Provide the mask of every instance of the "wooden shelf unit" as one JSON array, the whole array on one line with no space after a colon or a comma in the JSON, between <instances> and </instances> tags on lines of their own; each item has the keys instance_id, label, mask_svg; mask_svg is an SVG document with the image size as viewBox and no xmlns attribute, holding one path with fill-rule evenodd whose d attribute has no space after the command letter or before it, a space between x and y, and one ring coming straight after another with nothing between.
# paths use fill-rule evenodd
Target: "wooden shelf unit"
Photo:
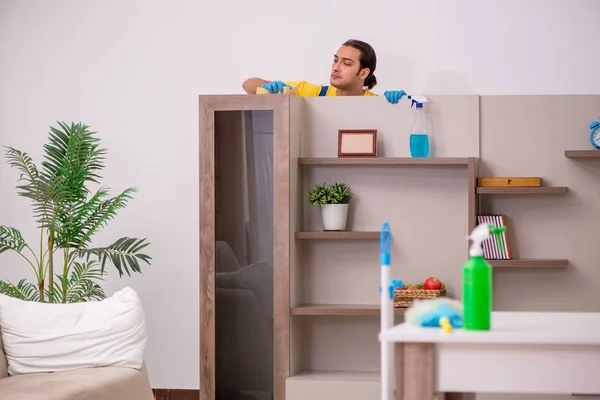
<instances>
[{"instance_id":1,"label":"wooden shelf unit","mask_svg":"<svg viewBox=\"0 0 600 400\"><path fill-rule=\"evenodd\" d=\"M299 157L297 165L312 166L389 166L393 167L416 166L466 167L466 173L468 181L468 212L470 229L475 227L478 205L475 192L479 162L477 157L451 157L429 158L395 157L361 158L309 157ZM380 305L350 304L302 304L291 308L289 313L293 316L372 316L376 317L380 315ZM380 239L380 231L301 231L294 234L297 239ZM394 315L403 316L407 308L394 308ZM303 170L299 170L300 175Z\"/></svg>"},{"instance_id":2,"label":"wooden shelf unit","mask_svg":"<svg viewBox=\"0 0 600 400\"><path fill-rule=\"evenodd\" d=\"M303 263L298 260L304 247L311 246L314 240L379 240L379 231L357 231L331 232L304 230L297 215L299 198L304 193L299 192L297 181L310 166L323 167L339 167L350 166L388 168L428 166L438 168L464 168L467 181L467 230L471 231L475 227L480 210L480 196L510 194L562 194L567 192L567 187L513 188L489 188L477 187L480 159L476 157L450 157L418 158L406 157L348 158L326 157L299 157L301 146L291 138L299 136L292 121L302 99L295 96L277 96L215 95L200 97L200 196L201 200L200 221L200 355L203 360L203 367L200 373L201 399L215 399L215 202L215 141L217 128L226 131L243 125L243 119L230 126L216 116L220 113L230 115L232 119L239 118L240 111L272 110L274 135L273 152L273 177L275 234L273 238L275 266L273 276L274 289L273 308L274 314L273 345L276 350L273 361L274 377L274 400L285 400L286 381L295 382L312 379L316 381L324 377L339 376L339 382L353 382L354 376L362 376L360 371L341 376L342 371L295 373L291 379L291 354L298 339L292 340L292 325L296 319L307 319L322 316L339 316L348 318L366 316L378 318L380 310L379 305L365 304L315 304L292 300L291 283L303 284L291 271L292 263L301 274ZM510 260L489 260L493 266L499 268L565 268L569 261L561 259L514 259ZM567 158L591 158L600 157L599 151L570 151L564 152ZM395 315L402 316L407 309L394 308ZM366 373L369 378L377 379L378 373ZM465 241L465 260L470 242ZM303 292L296 287L296 295ZM321 246L322 242L313 245Z\"/></svg>"},{"instance_id":3,"label":"wooden shelf unit","mask_svg":"<svg viewBox=\"0 0 600 400\"><path fill-rule=\"evenodd\" d=\"M563 268L568 266L568 259L523 259L515 258L508 260L487 260L494 268Z\"/></svg>"},{"instance_id":4,"label":"wooden shelf unit","mask_svg":"<svg viewBox=\"0 0 600 400\"><path fill-rule=\"evenodd\" d=\"M291 315L316 316L380 316L380 305L358 305L336 304L303 304L292 308L291 309ZM394 308L395 315L403 315L407 308Z\"/></svg>"},{"instance_id":5,"label":"wooden shelf unit","mask_svg":"<svg viewBox=\"0 0 600 400\"><path fill-rule=\"evenodd\" d=\"M564 186L512 187L481 187L477 186L476 191L478 196L485 195L542 195L565 194L569 188ZM568 266L568 260L564 259L542 259L515 258L508 260L487 260L495 268L563 268Z\"/></svg>"},{"instance_id":6,"label":"wooden shelf unit","mask_svg":"<svg viewBox=\"0 0 600 400\"><path fill-rule=\"evenodd\" d=\"M564 154L566 158L600 158L600 151L598 150L565 150Z\"/></svg>"}]
</instances>

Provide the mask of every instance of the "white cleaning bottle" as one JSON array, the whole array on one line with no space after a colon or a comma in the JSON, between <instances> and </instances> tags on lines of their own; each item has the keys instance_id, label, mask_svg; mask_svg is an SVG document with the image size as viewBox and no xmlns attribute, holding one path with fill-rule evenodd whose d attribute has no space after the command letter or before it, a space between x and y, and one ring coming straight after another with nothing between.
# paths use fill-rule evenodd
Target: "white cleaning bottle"
<instances>
[{"instance_id":1,"label":"white cleaning bottle","mask_svg":"<svg viewBox=\"0 0 600 400\"><path fill-rule=\"evenodd\" d=\"M425 115L423 106L427 99L423 96L407 96L411 101L411 109L416 103L416 107L414 111L414 119L410 137L410 156L416 158L427 158L430 154L430 144L427 120Z\"/></svg>"}]
</instances>

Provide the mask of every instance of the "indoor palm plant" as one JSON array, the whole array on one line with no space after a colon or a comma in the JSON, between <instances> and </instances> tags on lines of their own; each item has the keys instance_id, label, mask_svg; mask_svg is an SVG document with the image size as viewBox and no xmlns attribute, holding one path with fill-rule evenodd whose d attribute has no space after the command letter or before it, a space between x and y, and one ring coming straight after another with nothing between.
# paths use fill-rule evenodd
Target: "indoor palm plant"
<instances>
[{"instance_id":1,"label":"indoor palm plant","mask_svg":"<svg viewBox=\"0 0 600 400\"><path fill-rule=\"evenodd\" d=\"M341 231L346 229L346 225L349 205L352 195L350 188L343 183L335 183L332 185L325 183L319 183L312 187L308 194L310 206L319 206L321 210L323 225L323 229L327 231Z\"/></svg>"},{"instance_id":2,"label":"indoor palm plant","mask_svg":"<svg viewBox=\"0 0 600 400\"><path fill-rule=\"evenodd\" d=\"M106 247L92 247L92 237L116 216L118 210L126 207L136 189L131 187L112 197L106 187L100 187L93 191L88 185L99 184L99 172L103 169L106 150L99 147L100 139L82 123L68 125L58 121L59 128L50 127L48 142L44 146L44 157L39 169L28 154L8 146L5 154L10 166L20 171L18 194L30 200L35 220L40 231L39 244L31 248L18 230L10 226L0 225L0 253L11 251L18 253L35 272L36 283L21 279L17 284L0 280L0 293L30 301L65 303L104 299L106 295L98 282L104 278L106 262L112 263L122 277L124 272L131 276L130 271L141 272L140 262L149 263L150 257L140 252L149 244L145 239L122 237Z\"/></svg>"}]
</instances>

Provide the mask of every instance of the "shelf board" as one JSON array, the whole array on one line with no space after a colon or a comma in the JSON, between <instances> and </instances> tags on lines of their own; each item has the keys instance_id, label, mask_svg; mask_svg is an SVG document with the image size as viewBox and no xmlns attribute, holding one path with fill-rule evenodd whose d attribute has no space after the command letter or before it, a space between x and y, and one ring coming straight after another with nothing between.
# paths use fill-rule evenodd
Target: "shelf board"
<instances>
[{"instance_id":1,"label":"shelf board","mask_svg":"<svg viewBox=\"0 0 600 400\"><path fill-rule=\"evenodd\" d=\"M570 158L600 158L600 151L596 150L565 150L565 157Z\"/></svg>"},{"instance_id":2,"label":"shelf board","mask_svg":"<svg viewBox=\"0 0 600 400\"><path fill-rule=\"evenodd\" d=\"M363 239L380 239L380 232L376 231L305 231L303 232L296 232L295 235L296 239Z\"/></svg>"},{"instance_id":3,"label":"shelf board","mask_svg":"<svg viewBox=\"0 0 600 400\"><path fill-rule=\"evenodd\" d=\"M298 158L298 165L447 165L468 165L470 157L441 157L423 158L401 157L345 157L341 158L333 157L312 157L304 158Z\"/></svg>"},{"instance_id":4,"label":"shelf board","mask_svg":"<svg viewBox=\"0 0 600 400\"><path fill-rule=\"evenodd\" d=\"M543 186L539 187L477 187L475 191L479 194L562 194L566 193L568 187L560 186Z\"/></svg>"},{"instance_id":5,"label":"shelf board","mask_svg":"<svg viewBox=\"0 0 600 400\"><path fill-rule=\"evenodd\" d=\"M514 258L516 259L504 260L487 260L491 265L496 268L562 268L567 267L568 263L568 259L522 259Z\"/></svg>"},{"instance_id":6,"label":"shelf board","mask_svg":"<svg viewBox=\"0 0 600 400\"><path fill-rule=\"evenodd\" d=\"M302 399L323 400L328 400L332 398L347 399L374 399L381 398L381 372L345 371L316 371L306 370L293 375L286 379L286 398L292 400Z\"/></svg>"},{"instance_id":7,"label":"shelf board","mask_svg":"<svg viewBox=\"0 0 600 400\"><path fill-rule=\"evenodd\" d=\"M291 315L310 315L333 316L380 316L380 305L359 305L337 304L304 304L291 308ZM397 315L403 315L407 308L394 308L394 313Z\"/></svg>"},{"instance_id":8,"label":"shelf board","mask_svg":"<svg viewBox=\"0 0 600 400\"><path fill-rule=\"evenodd\" d=\"M317 371L305 370L289 377L288 380L299 381L307 381L311 380L316 381L341 381L354 382L361 381L380 382L381 378L381 372L345 371Z\"/></svg>"}]
</instances>

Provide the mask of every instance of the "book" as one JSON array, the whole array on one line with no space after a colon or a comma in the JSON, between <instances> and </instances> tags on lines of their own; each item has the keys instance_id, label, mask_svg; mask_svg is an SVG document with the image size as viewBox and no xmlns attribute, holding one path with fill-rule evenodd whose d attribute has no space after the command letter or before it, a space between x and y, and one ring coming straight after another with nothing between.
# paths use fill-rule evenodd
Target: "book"
<instances>
[{"instance_id":1,"label":"book","mask_svg":"<svg viewBox=\"0 0 600 400\"><path fill-rule=\"evenodd\" d=\"M512 254L510 244L508 238L507 229L501 235L500 239L502 243L502 251L498 243L498 239L495 235L485 240L482 244L483 246L484 258L488 260L507 260L512 259ZM487 223L497 227L507 227L505 215L497 214L490 215L478 215L478 224Z\"/></svg>"}]
</instances>

